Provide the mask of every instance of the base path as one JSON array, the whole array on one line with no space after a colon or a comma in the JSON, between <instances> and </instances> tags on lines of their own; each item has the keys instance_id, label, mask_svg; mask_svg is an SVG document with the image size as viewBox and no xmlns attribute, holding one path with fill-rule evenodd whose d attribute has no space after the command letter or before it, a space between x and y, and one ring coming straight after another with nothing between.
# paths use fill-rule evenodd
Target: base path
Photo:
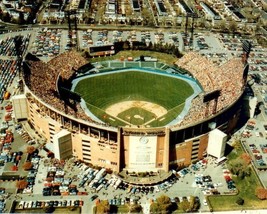
<instances>
[{"instance_id":1,"label":"base path","mask_svg":"<svg viewBox=\"0 0 267 214\"><path fill-rule=\"evenodd\" d=\"M123 101L125 102L120 102L112 105L110 106L105 110L107 114L117 117L119 113L120 113L134 107L139 108L141 108L150 112L151 112L157 116L155 117L160 117L165 114L167 113L167 109L157 104L149 102L143 101Z\"/></svg>"}]
</instances>

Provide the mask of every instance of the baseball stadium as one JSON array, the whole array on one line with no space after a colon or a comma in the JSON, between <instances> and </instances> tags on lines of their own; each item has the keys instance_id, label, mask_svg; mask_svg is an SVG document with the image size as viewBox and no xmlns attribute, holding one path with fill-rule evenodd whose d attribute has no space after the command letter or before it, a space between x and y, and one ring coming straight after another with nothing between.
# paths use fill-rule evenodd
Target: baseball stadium
<instances>
[{"instance_id":1,"label":"baseball stadium","mask_svg":"<svg viewBox=\"0 0 267 214\"><path fill-rule=\"evenodd\" d=\"M239 58L233 58L220 65L214 63L205 57L195 52L188 52L171 65L158 61L142 61L138 59L131 61L124 60L100 61L96 63L90 63L76 51L67 51L45 63L30 53L26 56L23 67L24 94L14 99L14 105L26 105L27 112L18 112L20 108L15 113L18 119L27 119L36 132L54 146L55 158L63 159L73 156L87 163L111 169L116 172L126 171L131 172L164 172L188 165L204 158L207 154L207 149L210 131L215 128L229 135L234 132L241 116L242 98L245 84L244 75L248 69L248 65Z\"/></svg>"}]
</instances>

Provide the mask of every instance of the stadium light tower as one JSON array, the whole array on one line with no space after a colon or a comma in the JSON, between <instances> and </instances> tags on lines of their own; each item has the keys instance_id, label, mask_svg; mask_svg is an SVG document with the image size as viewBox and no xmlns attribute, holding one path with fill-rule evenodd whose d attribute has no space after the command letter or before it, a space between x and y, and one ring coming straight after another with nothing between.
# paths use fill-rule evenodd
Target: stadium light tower
<instances>
[{"instance_id":1,"label":"stadium light tower","mask_svg":"<svg viewBox=\"0 0 267 214\"><path fill-rule=\"evenodd\" d=\"M187 38L188 25L188 18L190 15L191 14L186 14L186 18L185 29L185 34Z\"/></svg>"},{"instance_id":2,"label":"stadium light tower","mask_svg":"<svg viewBox=\"0 0 267 214\"><path fill-rule=\"evenodd\" d=\"M19 35L19 36L14 37L14 41L13 39L14 42L15 50L17 58L17 63L19 74L19 76L21 76L21 72L22 56L22 49L21 49L23 41L22 40L22 36Z\"/></svg>"},{"instance_id":3,"label":"stadium light tower","mask_svg":"<svg viewBox=\"0 0 267 214\"><path fill-rule=\"evenodd\" d=\"M70 44L72 49L73 45L73 39L72 35L73 25L74 24L74 28L76 35L76 39L77 40L78 39L77 24L77 11L72 9L69 9L69 8L65 10L65 14L67 15L68 27L68 35L70 39ZM76 40L76 46L77 51L79 49L78 46L78 42ZM74 17L74 22L73 24L72 18Z\"/></svg>"},{"instance_id":4,"label":"stadium light tower","mask_svg":"<svg viewBox=\"0 0 267 214\"><path fill-rule=\"evenodd\" d=\"M197 15L198 14L194 13L191 15L192 19L191 30L191 35L190 42L193 48L193 44L194 32L194 22L197 17Z\"/></svg>"},{"instance_id":5,"label":"stadium light tower","mask_svg":"<svg viewBox=\"0 0 267 214\"><path fill-rule=\"evenodd\" d=\"M191 36L189 40L189 45L191 44L193 47L193 42L194 28L194 24L195 18L197 18L198 17L196 13L187 13L186 16L185 30L186 40L188 37L188 22L190 17L192 18L191 27Z\"/></svg>"},{"instance_id":6,"label":"stadium light tower","mask_svg":"<svg viewBox=\"0 0 267 214\"><path fill-rule=\"evenodd\" d=\"M247 79L249 68L248 60L249 56L250 53L252 48L252 44L247 40L244 40L243 42L242 49L243 47L242 61L244 65L243 78L243 86L245 86L247 82Z\"/></svg>"}]
</instances>

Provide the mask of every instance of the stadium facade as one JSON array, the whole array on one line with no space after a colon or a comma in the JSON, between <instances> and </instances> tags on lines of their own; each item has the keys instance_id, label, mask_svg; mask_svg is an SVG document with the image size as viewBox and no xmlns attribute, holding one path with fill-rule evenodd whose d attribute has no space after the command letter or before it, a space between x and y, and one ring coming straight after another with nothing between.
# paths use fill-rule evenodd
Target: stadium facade
<instances>
[{"instance_id":1,"label":"stadium facade","mask_svg":"<svg viewBox=\"0 0 267 214\"><path fill-rule=\"evenodd\" d=\"M43 136L47 141L52 143L56 152L57 157L62 159L72 155L85 162L95 165L111 169L114 171L119 172L123 170L141 172L160 171L158 170L168 171L173 168L183 167L202 159L206 156L209 139L209 133L212 129L217 128L229 135L235 130L241 116L243 89L242 85L233 102L217 111L199 120L193 120L192 122L182 125L150 128L144 127L113 127L106 124L96 123L91 120L86 120L77 113L70 113L68 110L56 107L60 102L56 95L54 99L48 89L41 94L37 89L40 81L46 81L45 77L32 79L30 75L35 75L33 70L40 69L43 65L39 67L29 60L27 64L29 70L24 77L25 88L24 89L24 96L19 97L20 102L27 106L27 112L20 117L15 118L18 120L26 118L39 135ZM77 60L73 60L74 64L68 66L68 70L77 69L83 65L84 61L82 63ZM54 72L52 79L56 81L58 75L57 71L48 69L45 73ZM56 64L61 56L59 56L50 64ZM61 60L65 61L63 57L71 57L65 53ZM243 70L238 71L243 76ZM18 113L19 106L14 111ZM49 96L45 93L50 93ZM237 66L236 69L241 68ZM203 109L200 111L207 111Z\"/></svg>"}]
</instances>

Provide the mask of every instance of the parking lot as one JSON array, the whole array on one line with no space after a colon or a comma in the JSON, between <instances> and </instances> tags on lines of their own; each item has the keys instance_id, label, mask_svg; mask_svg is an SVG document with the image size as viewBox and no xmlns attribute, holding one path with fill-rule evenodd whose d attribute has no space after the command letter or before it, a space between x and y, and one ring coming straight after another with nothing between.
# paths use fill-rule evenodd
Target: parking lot
<instances>
[{"instance_id":1,"label":"parking lot","mask_svg":"<svg viewBox=\"0 0 267 214\"><path fill-rule=\"evenodd\" d=\"M35 211L39 209L50 208L48 207L56 209L58 208L60 209L57 211L65 212L59 208L67 208L73 207L75 208L82 207L84 202L82 201L84 200L72 200L70 199L66 200L60 199L62 200L34 200L34 199L30 201L23 201L15 202L15 209L16 213L20 213L20 211L25 210L30 213L30 212Z\"/></svg>"},{"instance_id":2,"label":"parking lot","mask_svg":"<svg viewBox=\"0 0 267 214\"><path fill-rule=\"evenodd\" d=\"M139 185L131 185L114 175L108 173L98 174L101 170L87 166L72 159L68 160L64 163L54 162L49 158L47 150L41 149L29 159L25 151L33 138L39 141L31 145L38 148L43 139L39 139L39 136L35 136L35 132L25 123L25 132L20 133L14 130L16 125L11 120L7 127L14 133L14 142L5 145L11 148L2 160L3 165L0 169L2 175L18 175L26 178L28 182L28 186L21 191L16 198L14 194L9 197L9 193L15 193L16 189L16 181L10 182L1 182L0 187L5 188L5 192L2 194L3 198L5 206L3 207L8 209L11 205L12 200L17 200L19 204L23 200L23 208L39 208L53 203L55 207L64 207L65 201L73 200L66 203L79 203L74 201L84 201L82 208L82 213L88 213L92 208L95 199L108 199L111 204L116 205L122 205L133 200L138 200L147 211L150 199L154 199L163 194L167 195L173 199L176 197L182 198L192 195L199 197L201 202L201 211L205 211L209 210L205 200L205 195L230 193L234 189L234 185L231 181L231 176L227 171L223 165L217 166L212 158L207 158L205 164L199 163L180 171L173 171L171 178L156 185L143 186ZM128 39L132 41L143 41L147 43L151 42L174 43L179 49L183 49L183 44L182 33L173 31L126 31L88 30L79 32L80 48L86 48L90 45L103 45L112 42ZM211 59L217 60L222 64L227 57L239 55L240 50L236 51L235 47L240 47L241 41L239 38L232 39L221 35L199 34L196 38L196 45L201 48L200 53L207 55ZM41 58L48 60L61 52L65 51L68 43L67 30L57 31L52 31L47 33L38 29L34 31L30 39L30 50L39 52ZM267 163L266 151L265 126L264 111L263 113L263 122L257 122L255 127L249 130L252 135L248 138L243 139L247 145L248 150L258 157L262 157L256 162L263 163ZM266 58L257 48L258 53L254 54L252 62L255 68L255 72L265 70ZM29 171L25 171L22 166L27 160L32 162L32 169ZM267 183L267 175L262 171L258 171L263 182ZM3 108L1 111L2 123L7 110ZM3 107L7 106L8 101L4 101L1 105ZM43 47L50 44L52 52L48 49ZM8 82L8 87L15 88L14 83L11 87ZM29 35L26 31L21 34ZM7 56L1 56L3 59ZM54 202L47 202L50 200Z\"/></svg>"},{"instance_id":3,"label":"parking lot","mask_svg":"<svg viewBox=\"0 0 267 214\"><path fill-rule=\"evenodd\" d=\"M267 164L266 143L266 124L265 113L263 110L260 115L257 116L257 119L252 119L242 128L241 133L239 136L243 145L243 146L250 155L251 156L254 167L257 172L260 179L263 184L263 185L267 186L267 176L266 172L267 168Z\"/></svg>"},{"instance_id":4,"label":"parking lot","mask_svg":"<svg viewBox=\"0 0 267 214\"><path fill-rule=\"evenodd\" d=\"M183 198L192 195L199 197L202 211L208 211L209 209L205 201L205 195L224 193L229 191L223 174L224 166L217 166L212 158L207 158L204 162L200 162L186 169L179 171L173 171L173 176L169 179L156 185L151 185L144 187L137 185L129 185L118 177L112 174L107 173L103 170L89 167L82 163L75 161L75 159L69 159L63 164L51 161L47 156L47 151L43 149L39 149L39 154L34 158L38 158L38 165L35 170L26 171L22 170L27 178L33 177L34 179L29 182L32 187L26 187L29 191L19 194L20 200L18 202L23 201L27 209L42 206L41 201L48 200L59 201L63 199L83 200L82 213L86 213L86 210L91 209L95 201L90 199L94 196L99 199L108 199L112 205L122 205L132 200L136 200L144 206L152 199L153 200L163 194L168 195L173 201L175 197ZM20 136L17 131L15 135L14 145L19 145L22 151L25 151L28 145ZM41 142L41 139L37 140L38 136L34 136L34 132L29 126L24 124L23 127L37 142ZM33 195L37 200L39 202L33 202ZM60 203L56 202L57 206L64 206ZM9 188L5 188L9 191ZM39 144L33 145L38 146Z\"/></svg>"},{"instance_id":5,"label":"parking lot","mask_svg":"<svg viewBox=\"0 0 267 214\"><path fill-rule=\"evenodd\" d=\"M198 167L188 168L187 173L181 176L176 171L175 175L175 179L171 179L158 185L150 185L147 189L137 186L132 186L124 182L114 175L105 173L101 175L97 174L102 170L96 170L78 162L75 163L73 158L67 161L64 166L64 171L57 167L54 167L51 161L46 158L42 158L39 163L39 169L36 177L36 181L33 190L33 194L41 195L44 194L44 189L51 186L50 197L56 197L57 194L53 194L54 188L52 187L55 182L63 184L57 188L62 194L64 198L74 197L81 198L91 198L95 195L100 199L107 199L114 205L122 205L132 198L133 199L138 199L142 204L146 204L150 199L154 199L163 194L165 194L172 198L177 197L181 198L193 195L199 197L202 203L201 210L208 210L208 207L204 205L205 199L205 195L213 194L214 191L221 193L229 192L223 174L224 166L217 166L214 161L210 158L207 159L207 163ZM54 175L61 173L65 178L58 176L56 181L56 176L54 176L54 182L48 181L47 176L51 171L55 171ZM39 155L45 157L46 155L45 150L41 150ZM197 178L203 181L201 185L197 184ZM208 180L204 182L203 178L210 176ZM95 202L89 200L90 205ZM85 206L89 206L88 205L85 199ZM63 182L59 182L61 178ZM64 183L68 181L68 184ZM44 198L48 198L45 195Z\"/></svg>"}]
</instances>

